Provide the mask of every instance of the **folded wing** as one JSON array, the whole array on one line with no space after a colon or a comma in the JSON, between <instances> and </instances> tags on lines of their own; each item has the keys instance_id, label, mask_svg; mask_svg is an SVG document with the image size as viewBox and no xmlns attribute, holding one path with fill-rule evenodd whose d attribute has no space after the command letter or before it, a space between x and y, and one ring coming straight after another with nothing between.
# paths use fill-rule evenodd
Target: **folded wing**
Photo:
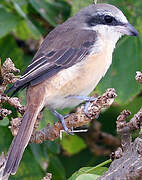
<instances>
[{"instance_id":1,"label":"folded wing","mask_svg":"<svg viewBox=\"0 0 142 180\"><path fill-rule=\"evenodd\" d=\"M40 83L46 79L47 79L53 76L62 70L68 68L81 61L90 53L90 49L93 45L95 41L96 37L96 33L89 33L89 32L85 30L79 31L74 31L70 32L73 36L67 36L69 32L64 31L64 36L60 31L56 31L59 29L57 27L55 30L50 33L49 34L43 42L40 48L33 59L32 63L29 65L23 74L13 85L7 92L13 91L12 95L16 93L18 91L28 86L33 86ZM56 35L55 37L53 36Z\"/></svg>"}]
</instances>

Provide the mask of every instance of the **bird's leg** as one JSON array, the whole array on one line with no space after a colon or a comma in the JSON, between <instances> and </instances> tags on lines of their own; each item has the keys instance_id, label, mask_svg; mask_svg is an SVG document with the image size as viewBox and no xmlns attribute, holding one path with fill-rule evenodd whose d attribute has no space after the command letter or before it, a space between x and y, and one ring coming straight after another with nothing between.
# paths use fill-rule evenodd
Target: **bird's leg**
<instances>
[{"instance_id":1,"label":"bird's leg","mask_svg":"<svg viewBox=\"0 0 142 180\"><path fill-rule=\"evenodd\" d=\"M72 96L68 96L67 98L71 98L78 99L84 101L85 101L84 113L85 113L87 117L88 115L88 108L90 104L90 102L97 100L98 99L94 97L84 96L78 95L74 96L70 95Z\"/></svg>"},{"instance_id":2,"label":"bird's leg","mask_svg":"<svg viewBox=\"0 0 142 180\"><path fill-rule=\"evenodd\" d=\"M73 134L67 127L65 123L64 119L68 117L70 115L66 115L64 116L59 113L55 110L51 108L49 108L50 110L56 117L61 123L64 129L68 134L73 135Z\"/></svg>"}]
</instances>

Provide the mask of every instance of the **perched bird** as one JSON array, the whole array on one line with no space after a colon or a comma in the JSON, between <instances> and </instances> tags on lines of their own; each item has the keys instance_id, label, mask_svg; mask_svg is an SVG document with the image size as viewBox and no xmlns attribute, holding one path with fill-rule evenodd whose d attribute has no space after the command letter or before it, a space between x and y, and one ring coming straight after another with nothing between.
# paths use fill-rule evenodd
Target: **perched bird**
<instances>
[{"instance_id":1,"label":"perched bird","mask_svg":"<svg viewBox=\"0 0 142 180\"><path fill-rule=\"evenodd\" d=\"M22 89L27 87L26 101L27 99L26 109L18 133L14 138L10 147L7 160L4 171L4 176L6 175L15 174L25 149L29 141L39 112L46 106L48 107L61 122L66 132L70 134L70 130L66 126L64 120L64 116L58 113L55 109L62 109L66 107L74 107L84 101L88 102L92 100L88 96L92 90L96 87L100 80L106 73L112 62L112 54L116 44L120 37L123 35L137 36L139 34L136 30L128 21L122 12L114 6L107 4L93 4L84 8L75 15L62 24L57 26L53 31L48 34L35 55L31 64L27 68L24 73L8 91L13 91L13 94Z\"/></svg>"}]
</instances>

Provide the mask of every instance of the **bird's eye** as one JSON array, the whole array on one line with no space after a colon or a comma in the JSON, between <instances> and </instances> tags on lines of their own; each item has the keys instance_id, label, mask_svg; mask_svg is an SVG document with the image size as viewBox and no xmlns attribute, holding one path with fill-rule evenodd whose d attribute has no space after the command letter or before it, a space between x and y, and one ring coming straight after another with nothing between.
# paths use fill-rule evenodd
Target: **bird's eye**
<instances>
[{"instance_id":1,"label":"bird's eye","mask_svg":"<svg viewBox=\"0 0 142 180\"><path fill-rule=\"evenodd\" d=\"M114 18L112 16L108 15L107 14L104 18L104 19L107 24L111 24L113 22Z\"/></svg>"}]
</instances>

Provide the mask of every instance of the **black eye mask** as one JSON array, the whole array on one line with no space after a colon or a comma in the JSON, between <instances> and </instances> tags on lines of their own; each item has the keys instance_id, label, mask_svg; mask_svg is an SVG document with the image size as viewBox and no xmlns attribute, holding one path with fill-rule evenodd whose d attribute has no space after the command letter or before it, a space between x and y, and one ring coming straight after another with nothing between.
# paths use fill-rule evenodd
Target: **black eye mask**
<instances>
[{"instance_id":1,"label":"black eye mask","mask_svg":"<svg viewBox=\"0 0 142 180\"><path fill-rule=\"evenodd\" d=\"M102 15L98 14L98 15L91 17L88 18L87 23L89 26L95 26L99 24L102 25L100 24L104 25L108 25L113 26L123 25L123 23L117 20L112 16L108 15Z\"/></svg>"}]
</instances>

